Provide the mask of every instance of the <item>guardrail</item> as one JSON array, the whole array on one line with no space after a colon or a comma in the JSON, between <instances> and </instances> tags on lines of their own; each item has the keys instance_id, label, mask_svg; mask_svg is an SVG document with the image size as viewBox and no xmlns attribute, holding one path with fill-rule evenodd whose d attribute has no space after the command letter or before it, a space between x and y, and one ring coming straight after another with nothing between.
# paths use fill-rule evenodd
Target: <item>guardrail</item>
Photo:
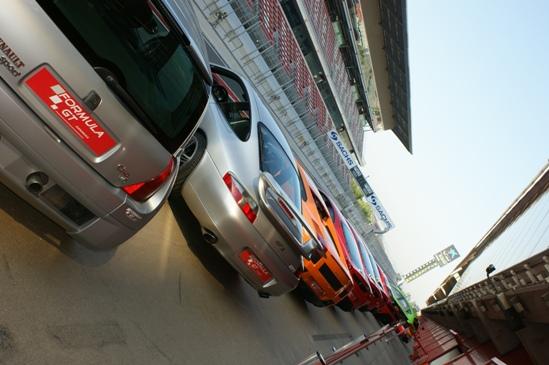
<instances>
[{"instance_id":1,"label":"guardrail","mask_svg":"<svg viewBox=\"0 0 549 365\"><path fill-rule=\"evenodd\" d=\"M546 364L549 357L549 347L540 344L547 343L549 330L549 250L548 249L494 275L489 276L493 269L492 264L487 267L488 278L450 295L422 310L422 314L445 327L454 329L468 337L474 337L480 342L490 340L496 347L500 356L518 349L523 349L533 362L508 362L512 364Z\"/></svg>"},{"instance_id":2,"label":"guardrail","mask_svg":"<svg viewBox=\"0 0 549 365\"><path fill-rule=\"evenodd\" d=\"M364 334L339 348L335 349L333 353L323 356L321 352L318 351L308 357L296 365L330 365L340 363L351 356L377 342L386 336L394 332L396 327L403 324L402 323L398 323L392 326L386 325L378 330L369 335Z\"/></svg>"},{"instance_id":3,"label":"guardrail","mask_svg":"<svg viewBox=\"0 0 549 365\"><path fill-rule=\"evenodd\" d=\"M446 312L456 310L468 313L473 309L473 303L487 316L496 319L502 318L499 312L505 311L511 308L522 317L535 322L549 323L549 317L547 309L549 305L549 250L544 251L477 283L450 295L445 299L435 303L422 310L425 314Z\"/></svg>"}]
</instances>

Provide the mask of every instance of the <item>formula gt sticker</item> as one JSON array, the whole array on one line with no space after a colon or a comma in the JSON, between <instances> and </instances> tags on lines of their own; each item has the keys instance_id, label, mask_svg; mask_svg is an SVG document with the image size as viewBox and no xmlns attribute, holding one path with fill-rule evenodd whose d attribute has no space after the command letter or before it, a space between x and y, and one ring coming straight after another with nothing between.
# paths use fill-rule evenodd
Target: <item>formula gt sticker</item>
<instances>
[{"instance_id":1,"label":"formula gt sticker","mask_svg":"<svg viewBox=\"0 0 549 365\"><path fill-rule=\"evenodd\" d=\"M61 83L45 66L40 69L24 82L33 92L76 136L83 141L86 145L96 156L100 156L115 147L117 143L114 139L86 109L82 105L78 98L74 95L65 87Z\"/></svg>"}]
</instances>

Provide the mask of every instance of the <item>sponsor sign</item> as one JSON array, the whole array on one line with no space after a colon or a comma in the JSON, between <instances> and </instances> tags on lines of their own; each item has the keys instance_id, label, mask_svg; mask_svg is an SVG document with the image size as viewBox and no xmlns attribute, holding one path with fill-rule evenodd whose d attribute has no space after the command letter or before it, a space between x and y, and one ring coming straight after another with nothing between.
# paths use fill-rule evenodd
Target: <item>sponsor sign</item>
<instances>
[{"instance_id":1,"label":"sponsor sign","mask_svg":"<svg viewBox=\"0 0 549 365\"><path fill-rule=\"evenodd\" d=\"M452 261L456 259L460 256L457 250L454 245L452 245L434 255L434 257L438 264L441 267Z\"/></svg>"},{"instance_id":2,"label":"sponsor sign","mask_svg":"<svg viewBox=\"0 0 549 365\"><path fill-rule=\"evenodd\" d=\"M366 199L373 209L377 218L385 224L385 230L387 231L391 229L395 226L388 214L382 205L364 176L359 166L354 161L350 153L345 146L339 136L336 130L331 129L327 134L330 139L345 162L355 180L365 195Z\"/></svg>"},{"instance_id":3,"label":"sponsor sign","mask_svg":"<svg viewBox=\"0 0 549 365\"><path fill-rule=\"evenodd\" d=\"M372 207L375 213L377 218L382 221L386 225L385 230L387 231L395 227L395 226L385 209L377 197L375 193L373 193L366 197L366 199Z\"/></svg>"},{"instance_id":4,"label":"sponsor sign","mask_svg":"<svg viewBox=\"0 0 549 365\"><path fill-rule=\"evenodd\" d=\"M86 109L74 94L59 81L45 66L40 69L24 82L27 86L48 108L52 112L98 157L115 147L117 143L114 139Z\"/></svg>"},{"instance_id":5,"label":"sponsor sign","mask_svg":"<svg viewBox=\"0 0 549 365\"><path fill-rule=\"evenodd\" d=\"M334 145L336 149L340 155L343 159L349 169L350 169L356 166L356 164L353 159L351 153L348 151L343 142L340 138L337 132L337 131L332 129L328 132L328 136Z\"/></svg>"}]
</instances>

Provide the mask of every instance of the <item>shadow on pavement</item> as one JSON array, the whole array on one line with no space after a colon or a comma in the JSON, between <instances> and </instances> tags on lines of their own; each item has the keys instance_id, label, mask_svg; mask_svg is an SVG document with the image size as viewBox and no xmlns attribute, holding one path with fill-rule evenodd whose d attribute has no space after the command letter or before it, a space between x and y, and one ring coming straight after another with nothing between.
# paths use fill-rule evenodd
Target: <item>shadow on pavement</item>
<instances>
[{"instance_id":1,"label":"shadow on pavement","mask_svg":"<svg viewBox=\"0 0 549 365\"><path fill-rule=\"evenodd\" d=\"M307 304L299 290L297 288L295 289L289 293L289 296L297 309L304 314L308 315L309 314L309 310L307 306Z\"/></svg>"},{"instance_id":2,"label":"shadow on pavement","mask_svg":"<svg viewBox=\"0 0 549 365\"><path fill-rule=\"evenodd\" d=\"M177 223L181 231L187 242L189 248L211 275L227 289L235 288L239 281L239 276L237 272L218 252L215 248L203 240L199 223L193 215L189 208L181 198L169 198L169 204Z\"/></svg>"},{"instance_id":3,"label":"shadow on pavement","mask_svg":"<svg viewBox=\"0 0 549 365\"><path fill-rule=\"evenodd\" d=\"M25 201L16 195L0 183L0 210L4 211L14 219L25 227L57 249L63 254L73 260L85 266L99 266L108 262L116 252L116 248L105 250L93 250L84 246L65 233L63 229L31 206Z\"/></svg>"}]
</instances>

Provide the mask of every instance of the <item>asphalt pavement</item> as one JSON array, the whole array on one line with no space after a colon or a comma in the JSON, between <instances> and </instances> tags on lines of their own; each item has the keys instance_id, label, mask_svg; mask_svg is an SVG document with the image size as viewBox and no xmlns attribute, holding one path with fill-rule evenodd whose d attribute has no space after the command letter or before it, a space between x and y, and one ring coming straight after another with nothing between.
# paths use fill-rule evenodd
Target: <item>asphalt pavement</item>
<instances>
[{"instance_id":1,"label":"asphalt pavement","mask_svg":"<svg viewBox=\"0 0 549 365\"><path fill-rule=\"evenodd\" d=\"M212 248L196 237L192 222L183 205L176 203L173 209L166 204L155 218L134 237L116 249L108 252L94 252L72 242L59 228L0 185L0 364L295 364L316 351L327 352L364 333L371 333L381 327L369 313L346 313L336 308L317 308L305 302L295 293L263 300L222 260ZM407 349L395 336L391 336L349 360L344 364L409 364Z\"/></svg>"}]
</instances>

